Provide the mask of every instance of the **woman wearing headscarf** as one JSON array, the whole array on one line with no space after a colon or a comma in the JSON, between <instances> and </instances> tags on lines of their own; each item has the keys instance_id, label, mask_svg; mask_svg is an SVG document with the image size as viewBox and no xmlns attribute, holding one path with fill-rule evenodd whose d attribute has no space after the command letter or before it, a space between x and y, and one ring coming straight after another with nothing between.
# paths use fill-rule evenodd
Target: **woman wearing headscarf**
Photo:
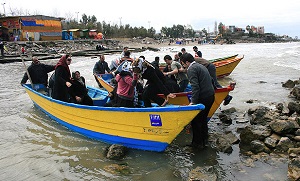
<instances>
[{"instance_id":1,"label":"woman wearing headscarf","mask_svg":"<svg viewBox=\"0 0 300 181\"><path fill-rule=\"evenodd\" d=\"M168 99L170 98L174 98L177 96L174 94L170 93L170 92L165 85L166 85L166 81L165 77L161 71L155 67L145 60L144 61L141 57L133 62L133 71L136 73L140 73L142 76L142 78L147 80L146 86L144 89L142 97L144 104L145 107L151 107L151 101L155 102L156 103L160 106L164 106L168 103ZM158 94L164 94L166 98L163 98L157 95Z\"/></svg>"},{"instance_id":2,"label":"woman wearing headscarf","mask_svg":"<svg viewBox=\"0 0 300 181\"><path fill-rule=\"evenodd\" d=\"M72 73L72 80L71 78L72 85L69 89L70 97L70 102L71 102L79 104L93 106L93 102L92 98L88 95L88 93L85 82L85 78L81 76L79 71L76 71Z\"/></svg>"},{"instance_id":3,"label":"woman wearing headscarf","mask_svg":"<svg viewBox=\"0 0 300 181\"><path fill-rule=\"evenodd\" d=\"M116 75L115 81L116 79L117 83L117 102L115 106L118 107L134 107L134 94L135 89L134 89L137 83L138 78L137 74L133 74L130 72L131 62L125 60L121 68L122 68L120 73Z\"/></svg>"},{"instance_id":4,"label":"woman wearing headscarf","mask_svg":"<svg viewBox=\"0 0 300 181\"><path fill-rule=\"evenodd\" d=\"M55 67L55 76L52 94L52 98L66 102L70 101L69 100L68 88L72 85L70 82L71 76L69 66L71 62L71 56L67 54L68 55L63 55L58 62Z\"/></svg>"}]
</instances>

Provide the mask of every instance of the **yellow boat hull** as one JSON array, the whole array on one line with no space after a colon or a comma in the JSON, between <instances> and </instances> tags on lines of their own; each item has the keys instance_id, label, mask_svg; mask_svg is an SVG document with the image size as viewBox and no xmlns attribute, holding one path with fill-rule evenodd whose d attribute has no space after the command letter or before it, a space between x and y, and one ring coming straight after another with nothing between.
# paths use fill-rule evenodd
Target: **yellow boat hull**
<instances>
[{"instance_id":1,"label":"yellow boat hull","mask_svg":"<svg viewBox=\"0 0 300 181\"><path fill-rule=\"evenodd\" d=\"M208 115L208 119L210 119L228 94L229 94L230 91L234 90L235 84L236 83L233 83L231 84L225 88L216 89L215 92L215 100L210 110ZM189 105L190 101L189 97L191 96L191 92L183 92L181 93L173 93L177 96L175 98L171 99L169 99L169 104L178 105ZM113 90L113 86L111 85L99 76L97 76L98 79L101 84L106 90L110 92ZM160 94L161 97L164 97L164 95Z\"/></svg>"},{"instance_id":2,"label":"yellow boat hull","mask_svg":"<svg viewBox=\"0 0 300 181\"><path fill-rule=\"evenodd\" d=\"M50 117L70 129L86 136L92 138L113 144L120 144L126 146L126 147L159 152L164 151L167 147L193 118L205 107L201 104L190 106L155 107L151 108L118 108L95 106L87 106L64 102L55 100L32 89L30 85L24 85L26 91L29 96L37 107L38 107Z\"/></svg>"},{"instance_id":3,"label":"yellow boat hull","mask_svg":"<svg viewBox=\"0 0 300 181\"><path fill-rule=\"evenodd\" d=\"M216 75L219 79L220 78L230 75L235 68L240 62L244 57L238 57L240 58L235 58L227 60L215 62L213 63L216 67Z\"/></svg>"},{"instance_id":4,"label":"yellow boat hull","mask_svg":"<svg viewBox=\"0 0 300 181\"><path fill-rule=\"evenodd\" d=\"M210 119L228 94L229 94L230 91L234 90L235 84L236 83L233 83L231 84L225 88L220 88L215 90L215 100L209 112L208 116L208 120ZM181 93L173 93L177 96L175 98L171 99L169 99L169 103L175 105L189 105L192 92L185 92ZM160 96L164 97L163 96L162 93Z\"/></svg>"}]
</instances>

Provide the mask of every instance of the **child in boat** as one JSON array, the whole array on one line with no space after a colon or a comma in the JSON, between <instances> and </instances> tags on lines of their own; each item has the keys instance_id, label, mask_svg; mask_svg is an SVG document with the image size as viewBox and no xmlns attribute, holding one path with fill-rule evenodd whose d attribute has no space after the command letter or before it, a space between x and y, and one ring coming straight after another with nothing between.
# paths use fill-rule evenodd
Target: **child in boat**
<instances>
[{"instance_id":1,"label":"child in boat","mask_svg":"<svg viewBox=\"0 0 300 181\"><path fill-rule=\"evenodd\" d=\"M134 107L134 94L135 90L134 89L137 83L138 78L137 74L133 74L130 72L130 68L131 64L130 62L125 60L125 61L122 65L122 69L120 73L116 75L116 80L118 84L117 87L117 94L116 107Z\"/></svg>"}]
</instances>

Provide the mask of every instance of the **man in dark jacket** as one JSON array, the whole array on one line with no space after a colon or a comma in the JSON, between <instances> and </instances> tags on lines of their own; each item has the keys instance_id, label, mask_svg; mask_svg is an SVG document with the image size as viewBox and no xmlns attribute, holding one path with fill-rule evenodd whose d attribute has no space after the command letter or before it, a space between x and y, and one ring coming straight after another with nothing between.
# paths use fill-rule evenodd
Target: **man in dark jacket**
<instances>
[{"instance_id":1,"label":"man in dark jacket","mask_svg":"<svg viewBox=\"0 0 300 181\"><path fill-rule=\"evenodd\" d=\"M54 70L55 66L53 65L48 65L40 63L37 57L33 57L32 59L32 63L27 69L29 73L33 84L44 84L47 88L48 82L48 73ZM25 84L29 78L28 77L27 73L26 71L21 81L21 84Z\"/></svg>"},{"instance_id":2,"label":"man in dark jacket","mask_svg":"<svg viewBox=\"0 0 300 181\"><path fill-rule=\"evenodd\" d=\"M202 64L196 63L194 58L191 54L187 53L181 56L181 61L184 66L188 67L187 70L188 78L192 88L192 95L190 104L197 104L202 103L206 108L200 112L192 121L191 123L193 134L192 142L191 146L197 148L204 148L205 144L208 140L208 131L207 118L211 107L214 102L215 98L215 93L212 81L211 82L211 77L207 69Z\"/></svg>"},{"instance_id":3,"label":"man in dark jacket","mask_svg":"<svg viewBox=\"0 0 300 181\"><path fill-rule=\"evenodd\" d=\"M195 53L195 57L201 57L202 59L202 53L199 49L198 51L198 47L196 46L194 46L193 49Z\"/></svg>"},{"instance_id":4,"label":"man in dark jacket","mask_svg":"<svg viewBox=\"0 0 300 181\"><path fill-rule=\"evenodd\" d=\"M106 70L109 74L111 71L108 66L107 62L105 61L105 57L102 53L99 57L99 61L96 62L93 69L93 73L98 74L105 74L105 72Z\"/></svg>"},{"instance_id":5,"label":"man in dark jacket","mask_svg":"<svg viewBox=\"0 0 300 181\"><path fill-rule=\"evenodd\" d=\"M154 67L159 68L159 62L160 58L158 56L154 58L156 59L152 62L151 63Z\"/></svg>"},{"instance_id":6,"label":"man in dark jacket","mask_svg":"<svg viewBox=\"0 0 300 181\"><path fill-rule=\"evenodd\" d=\"M93 73L96 74L105 74L105 72L109 73L112 71L109 68L108 64L105 60L105 57L102 53L99 57L99 61L96 62L93 69ZM101 89L103 87L99 81L98 80L95 74L95 79L98 84L98 85Z\"/></svg>"}]
</instances>

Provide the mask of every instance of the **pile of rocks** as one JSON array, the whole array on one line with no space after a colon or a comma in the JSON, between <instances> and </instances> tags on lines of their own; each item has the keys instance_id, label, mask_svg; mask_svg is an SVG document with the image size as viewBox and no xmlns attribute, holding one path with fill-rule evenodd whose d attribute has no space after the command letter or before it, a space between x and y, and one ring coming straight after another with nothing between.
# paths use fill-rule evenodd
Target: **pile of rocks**
<instances>
[{"instance_id":1,"label":"pile of rocks","mask_svg":"<svg viewBox=\"0 0 300 181\"><path fill-rule=\"evenodd\" d=\"M282 86L291 90L289 95L293 100L286 106L282 103L278 103L274 109L264 106L258 106L249 109L245 115L239 116L240 118L236 123L246 123L237 125L236 131L217 132L211 133L210 138L211 145L221 152L230 153L233 151L232 146L234 144L239 144L240 151L246 155L250 156L248 163L254 162L257 159L269 157L280 157L287 160L288 164L288 178L291 180L300 180L300 102L300 79L298 80L289 80L283 83ZM220 120L224 125L228 125L232 124L232 118L236 111L235 107L230 109L224 110L218 115Z\"/></svg>"}]
</instances>

